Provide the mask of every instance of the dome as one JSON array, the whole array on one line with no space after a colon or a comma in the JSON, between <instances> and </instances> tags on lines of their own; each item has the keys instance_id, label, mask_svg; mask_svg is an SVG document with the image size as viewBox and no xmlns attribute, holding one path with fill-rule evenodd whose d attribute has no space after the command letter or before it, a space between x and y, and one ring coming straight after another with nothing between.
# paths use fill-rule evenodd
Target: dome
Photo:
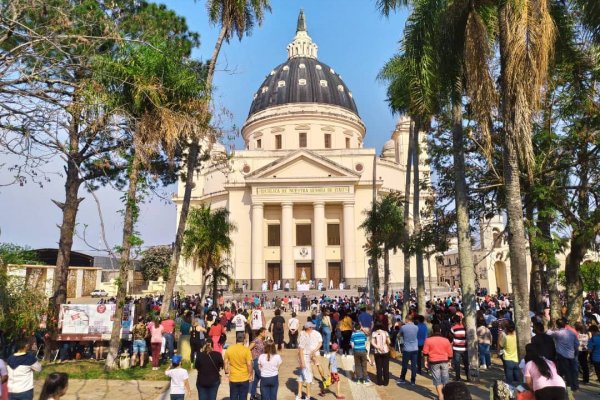
<instances>
[{"instance_id":1,"label":"dome","mask_svg":"<svg viewBox=\"0 0 600 400\"><path fill-rule=\"evenodd\" d=\"M382 149L382 157L385 158L395 158L396 148L396 143L393 139L389 139L384 145Z\"/></svg>"},{"instance_id":2,"label":"dome","mask_svg":"<svg viewBox=\"0 0 600 400\"><path fill-rule=\"evenodd\" d=\"M303 12L301 11L298 20L296 35L293 40L288 46L288 60L274 68L266 78L255 94L249 113L249 117L265 109L282 105L296 103L318 103L341 107L357 115L359 114L351 93L339 75L330 67L317 59L317 47L308 34Z\"/></svg>"}]
</instances>

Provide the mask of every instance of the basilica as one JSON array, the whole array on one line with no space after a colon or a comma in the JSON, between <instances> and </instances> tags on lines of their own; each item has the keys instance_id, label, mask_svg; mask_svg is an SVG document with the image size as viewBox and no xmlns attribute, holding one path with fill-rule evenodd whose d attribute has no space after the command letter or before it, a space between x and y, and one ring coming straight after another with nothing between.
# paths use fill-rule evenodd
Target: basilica
<instances>
[{"instance_id":1,"label":"basilica","mask_svg":"<svg viewBox=\"0 0 600 400\"><path fill-rule=\"evenodd\" d=\"M365 232L359 227L365 218L365 211L371 207L374 189L378 195L393 191L402 191L405 183L405 169L410 123L409 118L401 118L381 152L362 146L367 129L361 118L351 91L336 70L318 59L318 48L308 33L305 17L301 10L297 23L296 33L287 49L287 59L272 69L253 95L248 116L242 128L245 149L235 151L224 167L222 163L206 163L196 175L191 205L210 204L213 209L222 207L228 209L236 230L232 235L233 245L230 260L236 285L260 291L264 282L285 282L293 289L304 287L307 281L332 283L336 289L342 281L346 287L365 286L369 265L365 250ZM187 292L197 291L201 283L201 274L183 259L179 271L177 285ZM403 280L403 258L400 252L389 257L392 268L391 281L399 289ZM211 151L216 159L225 153L225 148L217 143ZM179 210L184 188L181 182L174 200ZM429 168L423 161L420 169L421 179L429 179ZM416 282L416 270L412 260L411 278ZM437 281L434 261L433 281Z\"/></svg>"}]
</instances>

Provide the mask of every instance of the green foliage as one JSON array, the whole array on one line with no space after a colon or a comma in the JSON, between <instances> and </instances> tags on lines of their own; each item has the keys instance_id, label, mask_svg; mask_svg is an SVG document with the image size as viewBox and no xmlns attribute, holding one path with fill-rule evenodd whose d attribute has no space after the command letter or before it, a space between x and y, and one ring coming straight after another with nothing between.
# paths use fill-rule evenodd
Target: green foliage
<instances>
[{"instance_id":1,"label":"green foliage","mask_svg":"<svg viewBox=\"0 0 600 400\"><path fill-rule=\"evenodd\" d=\"M144 280L157 280L160 276L166 281L169 275L169 270L172 254L173 252L171 246L153 246L144 251L143 250L141 261L141 270Z\"/></svg>"},{"instance_id":2,"label":"green foliage","mask_svg":"<svg viewBox=\"0 0 600 400\"><path fill-rule=\"evenodd\" d=\"M46 296L43 290L35 288L27 282L27 277L10 273L9 265L37 264L35 253L27 248L11 244L2 243L0 247L0 324L8 338L13 339L33 333L39 326L46 311Z\"/></svg>"},{"instance_id":3,"label":"green foliage","mask_svg":"<svg viewBox=\"0 0 600 400\"><path fill-rule=\"evenodd\" d=\"M404 227L403 208L403 199L399 193L395 192L384 196L375 203L374 207L364 211L365 219L359 227L366 231L367 242L364 246L368 255L372 257L381 258L384 250L395 250L402 244Z\"/></svg>"},{"instance_id":4,"label":"green foliage","mask_svg":"<svg viewBox=\"0 0 600 400\"><path fill-rule=\"evenodd\" d=\"M226 28L225 38L228 42L233 36L237 36L240 41L244 35L249 35L255 24L261 24L264 18L265 11L271 11L270 0L210 0L207 2L208 16L211 24L218 25L222 28Z\"/></svg>"},{"instance_id":5,"label":"green foliage","mask_svg":"<svg viewBox=\"0 0 600 400\"><path fill-rule=\"evenodd\" d=\"M581 275L583 282L583 287L584 291L591 292L600 292L600 262L585 261L581 266Z\"/></svg>"},{"instance_id":6,"label":"green foliage","mask_svg":"<svg viewBox=\"0 0 600 400\"><path fill-rule=\"evenodd\" d=\"M63 372L68 374L70 379L80 379L84 380L95 379L102 379L130 381L137 380L164 381L169 379L165 374L166 365L162 365L159 370L155 371L148 367L144 368L114 369L116 370L106 371L102 363L87 361L78 361L70 363L50 364L45 364L41 372L35 374L36 380L43 380L50 374L56 372Z\"/></svg>"}]
</instances>

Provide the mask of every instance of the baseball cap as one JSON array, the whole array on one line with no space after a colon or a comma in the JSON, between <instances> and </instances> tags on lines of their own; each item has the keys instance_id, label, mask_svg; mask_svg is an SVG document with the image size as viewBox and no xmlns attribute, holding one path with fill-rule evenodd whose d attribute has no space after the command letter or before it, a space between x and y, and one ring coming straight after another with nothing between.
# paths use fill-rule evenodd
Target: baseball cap
<instances>
[{"instance_id":1,"label":"baseball cap","mask_svg":"<svg viewBox=\"0 0 600 400\"><path fill-rule=\"evenodd\" d=\"M182 356L180 355L174 355L171 360L172 363L175 364L180 364L182 360Z\"/></svg>"},{"instance_id":2,"label":"baseball cap","mask_svg":"<svg viewBox=\"0 0 600 400\"><path fill-rule=\"evenodd\" d=\"M304 324L304 329L314 328L316 327L315 324L309 321Z\"/></svg>"}]
</instances>

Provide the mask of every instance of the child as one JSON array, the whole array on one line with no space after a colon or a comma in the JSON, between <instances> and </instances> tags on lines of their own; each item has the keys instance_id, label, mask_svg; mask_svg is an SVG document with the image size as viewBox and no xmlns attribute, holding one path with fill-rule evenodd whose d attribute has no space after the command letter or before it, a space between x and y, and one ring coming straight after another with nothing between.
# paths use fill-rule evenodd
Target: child
<instances>
[{"instance_id":1,"label":"child","mask_svg":"<svg viewBox=\"0 0 600 400\"><path fill-rule=\"evenodd\" d=\"M337 361L336 357L339 346L336 342L331 345L331 351L329 354L329 363L330 375L327 379L323 381L323 387L319 395L324 396L330 385L336 383L336 389L334 393L337 400L341 400L345 399L340 390L340 377L338 373L337 365Z\"/></svg>"},{"instance_id":2,"label":"child","mask_svg":"<svg viewBox=\"0 0 600 400\"><path fill-rule=\"evenodd\" d=\"M191 392L189 384L189 376L187 371L180 366L182 359L182 355L174 355L171 361L172 365L165 371L165 375L171 378L170 391L170 400L183 400L185 397L185 393L190 394Z\"/></svg>"}]
</instances>

